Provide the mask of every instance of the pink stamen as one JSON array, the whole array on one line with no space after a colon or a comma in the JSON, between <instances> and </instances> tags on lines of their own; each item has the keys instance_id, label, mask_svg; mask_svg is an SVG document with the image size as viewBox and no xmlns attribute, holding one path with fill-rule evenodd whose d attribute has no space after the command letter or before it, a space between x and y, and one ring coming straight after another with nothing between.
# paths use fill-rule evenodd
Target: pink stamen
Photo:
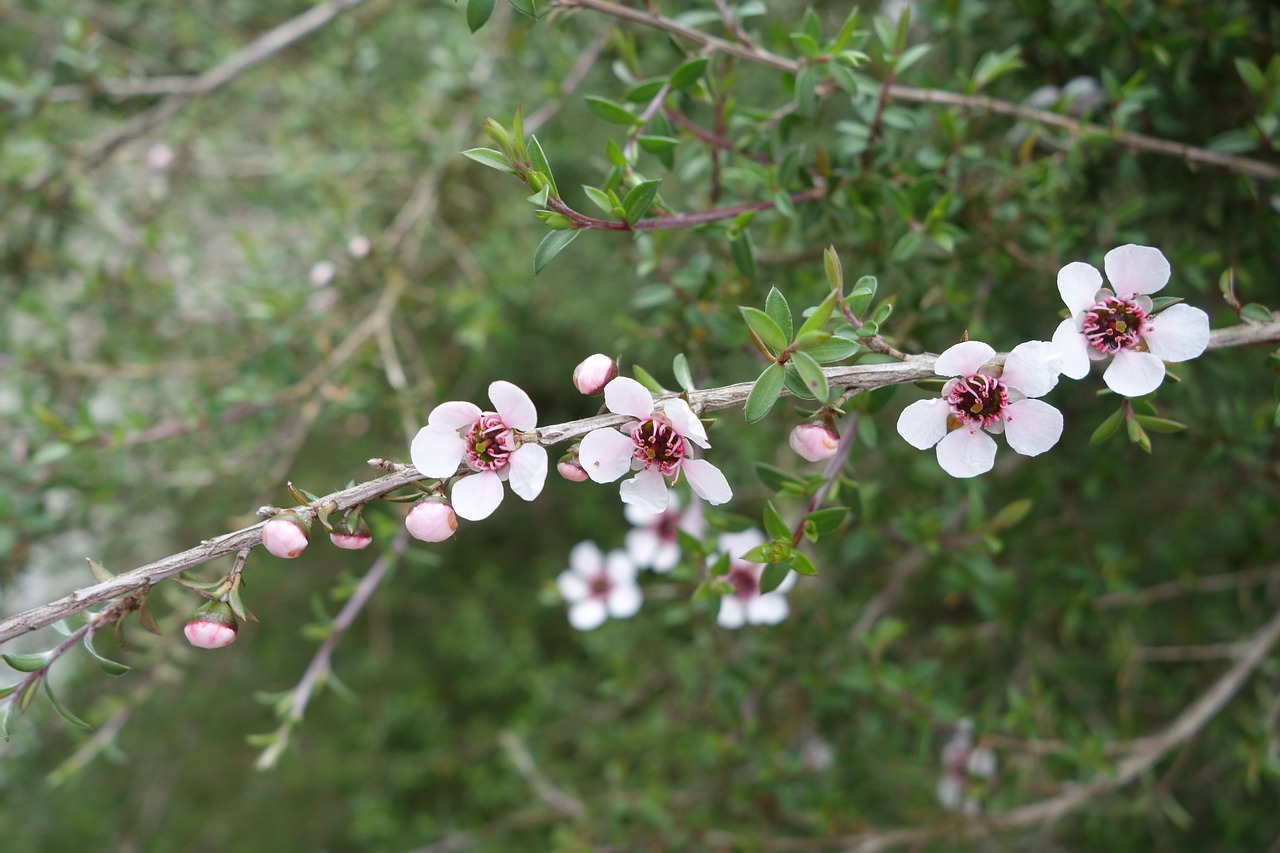
<instances>
[{"instance_id":1,"label":"pink stamen","mask_svg":"<svg viewBox=\"0 0 1280 853\"><path fill-rule=\"evenodd\" d=\"M671 475L678 467L685 454L685 441L672 426L664 420L655 417L640 423L631 432L632 439L636 446L634 456L646 470L655 468L664 475Z\"/></svg>"},{"instance_id":2,"label":"pink stamen","mask_svg":"<svg viewBox=\"0 0 1280 853\"><path fill-rule=\"evenodd\" d=\"M1096 304L1085 313L1082 332L1090 345L1099 352L1109 355L1123 349L1130 349L1137 345L1143 332L1147 330L1148 315L1136 302L1111 296Z\"/></svg>"},{"instance_id":3,"label":"pink stamen","mask_svg":"<svg viewBox=\"0 0 1280 853\"><path fill-rule=\"evenodd\" d=\"M507 466L511 454L517 448L513 432L496 413L484 412L463 436L467 442L466 457L468 466L475 471L495 471Z\"/></svg>"},{"instance_id":4,"label":"pink stamen","mask_svg":"<svg viewBox=\"0 0 1280 853\"><path fill-rule=\"evenodd\" d=\"M997 378L983 374L974 374L954 380L946 399L953 413L958 419L986 427L1000 420L1003 412L1009 403L1008 391L1002 382Z\"/></svg>"}]
</instances>

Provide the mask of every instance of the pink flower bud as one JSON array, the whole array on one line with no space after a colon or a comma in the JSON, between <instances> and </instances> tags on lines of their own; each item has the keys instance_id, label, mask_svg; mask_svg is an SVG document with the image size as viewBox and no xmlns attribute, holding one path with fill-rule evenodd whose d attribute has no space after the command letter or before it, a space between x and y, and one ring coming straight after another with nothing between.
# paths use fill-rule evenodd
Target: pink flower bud
<instances>
[{"instance_id":1,"label":"pink flower bud","mask_svg":"<svg viewBox=\"0 0 1280 853\"><path fill-rule=\"evenodd\" d=\"M237 636L238 626L236 618L229 605L220 601L209 601L197 609L184 628L184 634L191 645L199 648L212 649L224 647L234 642Z\"/></svg>"},{"instance_id":2,"label":"pink flower bud","mask_svg":"<svg viewBox=\"0 0 1280 853\"><path fill-rule=\"evenodd\" d=\"M813 462L828 459L835 455L839 445L840 437L833 429L819 422L815 421L797 425L790 433L789 444L794 451L806 460Z\"/></svg>"},{"instance_id":3,"label":"pink flower bud","mask_svg":"<svg viewBox=\"0 0 1280 853\"><path fill-rule=\"evenodd\" d=\"M617 366L613 359L603 354L597 353L582 361L575 369L573 373L573 380L576 387L582 394L590 396L602 393L606 384L618 375Z\"/></svg>"},{"instance_id":4,"label":"pink flower bud","mask_svg":"<svg viewBox=\"0 0 1280 853\"><path fill-rule=\"evenodd\" d=\"M354 236L348 241L347 246L348 253L354 258L358 259L366 257L370 253L372 246L370 239L362 233Z\"/></svg>"},{"instance_id":5,"label":"pink flower bud","mask_svg":"<svg viewBox=\"0 0 1280 853\"><path fill-rule=\"evenodd\" d=\"M281 558L297 558L306 548L309 541L309 525L297 514L290 511L276 515L263 526L263 544L270 553Z\"/></svg>"},{"instance_id":6,"label":"pink flower bud","mask_svg":"<svg viewBox=\"0 0 1280 853\"><path fill-rule=\"evenodd\" d=\"M580 464L576 449L566 454L557 462L557 470L563 478L572 482L582 482L588 479L588 475L585 469Z\"/></svg>"},{"instance_id":7,"label":"pink flower bud","mask_svg":"<svg viewBox=\"0 0 1280 853\"><path fill-rule=\"evenodd\" d=\"M362 550L367 548L373 541L371 534L367 532L362 533L358 532L352 533L335 531L330 533L331 542L338 548L346 550Z\"/></svg>"},{"instance_id":8,"label":"pink flower bud","mask_svg":"<svg viewBox=\"0 0 1280 853\"><path fill-rule=\"evenodd\" d=\"M453 536L457 528L457 520L453 509L443 500L427 498L414 505L405 520L406 529L414 538L427 542L441 542Z\"/></svg>"}]
</instances>

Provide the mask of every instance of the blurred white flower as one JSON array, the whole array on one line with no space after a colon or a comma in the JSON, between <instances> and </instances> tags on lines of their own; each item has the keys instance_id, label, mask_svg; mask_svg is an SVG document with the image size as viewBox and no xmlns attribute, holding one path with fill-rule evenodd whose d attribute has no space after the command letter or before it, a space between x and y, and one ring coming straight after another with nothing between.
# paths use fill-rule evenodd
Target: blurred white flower
<instances>
[{"instance_id":1,"label":"blurred white flower","mask_svg":"<svg viewBox=\"0 0 1280 853\"><path fill-rule=\"evenodd\" d=\"M624 504L624 514L627 520L634 528L626 534L625 543L627 554L638 567L651 569L659 573L669 572L679 562L680 554L677 532L682 531L696 538L701 538L705 527L701 504L695 497L688 508L682 508L679 496L673 493L666 509L659 513L654 513L634 504Z\"/></svg>"},{"instance_id":2,"label":"blurred white flower","mask_svg":"<svg viewBox=\"0 0 1280 853\"><path fill-rule=\"evenodd\" d=\"M608 617L628 618L637 612L642 602L641 590L636 582L636 568L622 551L613 551L606 555L592 542L582 542L573 547L569 557L569 568L557 577L557 587L563 599L570 605L568 615L570 623L576 630L587 631L600 626Z\"/></svg>"}]
</instances>

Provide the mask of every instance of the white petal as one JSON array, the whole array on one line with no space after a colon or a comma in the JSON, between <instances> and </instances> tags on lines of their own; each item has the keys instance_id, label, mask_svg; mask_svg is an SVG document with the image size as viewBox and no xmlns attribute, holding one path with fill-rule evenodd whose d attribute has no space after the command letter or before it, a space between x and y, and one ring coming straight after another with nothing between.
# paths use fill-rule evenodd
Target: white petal
<instances>
[{"instance_id":1,"label":"white petal","mask_svg":"<svg viewBox=\"0 0 1280 853\"><path fill-rule=\"evenodd\" d=\"M476 521L486 518L493 513L502 501L504 492L500 478L493 471L485 471L480 473L463 477L454 486L452 492L452 502L457 515L467 520Z\"/></svg>"},{"instance_id":2,"label":"white petal","mask_svg":"<svg viewBox=\"0 0 1280 853\"><path fill-rule=\"evenodd\" d=\"M1210 334L1208 315L1200 309L1184 304L1176 304L1151 318L1152 329L1143 336L1151 352L1165 362L1182 362L1199 356L1206 349Z\"/></svg>"},{"instance_id":3,"label":"white petal","mask_svg":"<svg viewBox=\"0 0 1280 853\"><path fill-rule=\"evenodd\" d=\"M937 456L940 466L951 476L959 478L967 478L979 475L988 471L993 467L996 450L994 439L970 423L951 432L937 444Z\"/></svg>"},{"instance_id":4,"label":"white petal","mask_svg":"<svg viewBox=\"0 0 1280 853\"><path fill-rule=\"evenodd\" d=\"M635 445L631 438L612 428L601 428L588 433L579 445L579 462L592 480L599 483L613 482L631 470L631 463L635 450Z\"/></svg>"},{"instance_id":5,"label":"white petal","mask_svg":"<svg viewBox=\"0 0 1280 853\"><path fill-rule=\"evenodd\" d=\"M644 528L650 527L657 524L662 516L633 505L624 505L624 516L628 522L635 527ZM676 501L673 500L671 504L676 505Z\"/></svg>"},{"instance_id":6,"label":"white petal","mask_svg":"<svg viewBox=\"0 0 1280 853\"><path fill-rule=\"evenodd\" d=\"M567 602L572 604L585 599L589 594L589 587L584 579L571 570L561 572L557 579L557 588L562 598Z\"/></svg>"},{"instance_id":7,"label":"white petal","mask_svg":"<svg viewBox=\"0 0 1280 853\"><path fill-rule=\"evenodd\" d=\"M724 533L719 536L717 542L717 550L728 554L735 559L739 558L748 551L766 541L762 532L757 529L753 528L734 533Z\"/></svg>"},{"instance_id":8,"label":"white petal","mask_svg":"<svg viewBox=\"0 0 1280 853\"><path fill-rule=\"evenodd\" d=\"M570 607L568 617L570 624L576 629L582 631L592 630L602 625L607 616L605 603L599 599L591 598L575 603Z\"/></svg>"},{"instance_id":9,"label":"white petal","mask_svg":"<svg viewBox=\"0 0 1280 853\"><path fill-rule=\"evenodd\" d=\"M465 454L466 444L458 435L454 427L431 425L421 428L411 443L410 453L413 465L425 477L451 477L457 470Z\"/></svg>"},{"instance_id":10,"label":"white petal","mask_svg":"<svg viewBox=\"0 0 1280 853\"><path fill-rule=\"evenodd\" d=\"M523 431L531 431L536 427L537 417L536 408L526 392L510 382L500 380L492 383L489 387L489 396L502 420L508 427Z\"/></svg>"},{"instance_id":11,"label":"white petal","mask_svg":"<svg viewBox=\"0 0 1280 853\"><path fill-rule=\"evenodd\" d=\"M577 543L571 550L569 557L569 566L572 571L585 580L593 579L604 567L604 556L597 546L593 542L587 541Z\"/></svg>"},{"instance_id":12,"label":"white petal","mask_svg":"<svg viewBox=\"0 0 1280 853\"><path fill-rule=\"evenodd\" d=\"M694 492L713 506L726 503L732 499L732 490L722 472L715 466L703 459L690 459L686 457L681 463L680 467Z\"/></svg>"},{"instance_id":13,"label":"white petal","mask_svg":"<svg viewBox=\"0 0 1280 853\"><path fill-rule=\"evenodd\" d=\"M1170 264L1158 248L1130 244L1110 250L1103 259L1107 278L1118 297L1131 298L1137 295L1159 292L1167 283L1171 272Z\"/></svg>"},{"instance_id":14,"label":"white petal","mask_svg":"<svg viewBox=\"0 0 1280 853\"><path fill-rule=\"evenodd\" d=\"M897 421L897 430L903 439L917 449L928 449L938 443L947 434L947 423L950 412L950 406L941 397L914 402L903 410Z\"/></svg>"},{"instance_id":15,"label":"white petal","mask_svg":"<svg viewBox=\"0 0 1280 853\"><path fill-rule=\"evenodd\" d=\"M631 479L625 480L620 484L620 495L623 503L633 503L656 512L665 510L668 498L668 489L663 476L656 470L643 470Z\"/></svg>"},{"instance_id":16,"label":"white petal","mask_svg":"<svg viewBox=\"0 0 1280 853\"><path fill-rule=\"evenodd\" d=\"M1077 380L1089 375L1091 361L1089 355L1090 346L1084 335L1077 330L1073 319L1069 318L1062 321L1055 331L1052 341L1061 356L1060 367L1062 374Z\"/></svg>"},{"instance_id":17,"label":"white petal","mask_svg":"<svg viewBox=\"0 0 1280 853\"><path fill-rule=\"evenodd\" d=\"M677 543L668 541L660 544L650 562L650 568L657 573L664 574L672 570L679 561L681 552Z\"/></svg>"},{"instance_id":18,"label":"white petal","mask_svg":"<svg viewBox=\"0 0 1280 853\"><path fill-rule=\"evenodd\" d=\"M428 415L428 425L456 430L460 428L474 423L482 415L482 410L473 403L460 401L449 401L439 405Z\"/></svg>"},{"instance_id":19,"label":"white petal","mask_svg":"<svg viewBox=\"0 0 1280 853\"><path fill-rule=\"evenodd\" d=\"M1055 407L1036 399L1026 399L1008 406L1005 411L1005 439L1013 450L1025 456L1036 456L1053 447L1059 440L1063 427L1063 417Z\"/></svg>"},{"instance_id":20,"label":"white petal","mask_svg":"<svg viewBox=\"0 0 1280 853\"><path fill-rule=\"evenodd\" d=\"M688 439L702 448L710 448L704 426L694 413L686 401L679 398L665 402L663 409L665 414L678 434Z\"/></svg>"},{"instance_id":21,"label":"white petal","mask_svg":"<svg viewBox=\"0 0 1280 853\"><path fill-rule=\"evenodd\" d=\"M774 593L785 593L795 586L799 578L799 573L790 570L777 587L775 588Z\"/></svg>"},{"instance_id":22,"label":"white petal","mask_svg":"<svg viewBox=\"0 0 1280 853\"><path fill-rule=\"evenodd\" d=\"M653 398L647 389L636 380L625 377L616 377L605 386L605 400L607 409L617 414L628 415L644 421L653 413Z\"/></svg>"},{"instance_id":23,"label":"white petal","mask_svg":"<svg viewBox=\"0 0 1280 853\"><path fill-rule=\"evenodd\" d=\"M615 618L627 618L634 615L640 608L642 601L642 595L639 587L633 581L617 585L610 593L607 602L607 608L610 615Z\"/></svg>"},{"instance_id":24,"label":"white petal","mask_svg":"<svg viewBox=\"0 0 1280 853\"><path fill-rule=\"evenodd\" d=\"M638 565L644 567L653 567L659 551L661 543L657 534L650 529L633 529L625 534L624 541L626 550L631 559ZM640 509L633 504L626 504L623 509L628 510L633 508Z\"/></svg>"},{"instance_id":25,"label":"white petal","mask_svg":"<svg viewBox=\"0 0 1280 853\"><path fill-rule=\"evenodd\" d=\"M604 571L609 580L615 584L634 583L637 572L637 567L624 551L616 550L608 553L605 558Z\"/></svg>"},{"instance_id":26,"label":"white petal","mask_svg":"<svg viewBox=\"0 0 1280 853\"><path fill-rule=\"evenodd\" d=\"M1073 317L1093 306L1097 302L1096 295L1098 290L1102 288L1103 280L1098 270L1091 265L1083 262L1073 262L1060 269L1057 279L1057 285L1060 296Z\"/></svg>"},{"instance_id":27,"label":"white petal","mask_svg":"<svg viewBox=\"0 0 1280 853\"><path fill-rule=\"evenodd\" d=\"M960 811L964 797L964 779L951 773L947 773L939 778L936 788L936 794L941 806L947 811Z\"/></svg>"},{"instance_id":28,"label":"white petal","mask_svg":"<svg viewBox=\"0 0 1280 853\"><path fill-rule=\"evenodd\" d=\"M513 491L524 500L533 501L543 489L548 469L548 455L546 449L537 444L522 444L509 458L509 483Z\"/></svg>"},{"instance_id":29,"label":"white petal","mask_svg":"<svg viewBox=\"0 0 1280 853\"><path fill-rule=\"evenodd\" d=\"M987 364L996 352L991 346L983 342L970 340L954 345L939 355L935 363L935 372L942 376L957 376L975 374L978 369Z\"/></svg>"},{"instance_id":30,"label":"white petal","mask_svg":"<svg viewBox=\"0 0 1280 853\"><path fill-rule=\"evenodd\" d=\"M746 619L753 624L772 625L777 624L784 620L790 612L786 596L774 592L760 596L746 604Z\"/></svg>"},{"instance_id":31,"label":"white petal","mask_svg":"<svg viewBox=\"0 0 1280 853\"><path fill-rule=\"evenodd\" d=\"M717 619L717 623L722 627L730 629L740 628L745 623L745 612L741 601L732 595L722 597Z\"/></svg>"},{"instance_id":32,"label":"white petal","mask_svg":"<svg viewBox=\"0 0 1280 853\"><path fill-rule=\"evenodd\" d=\"M1052 343L1044 341L1030 341L1017 345L1007 357L1001 378L1006 386L1016 389L1029 397L1041 397L1057 385L1063 358L1057 347Z\"/></svg>"},{"instance_id":33,"label":"white petal","mask_svg":"<svg viewBox=\"0 0 1280 853\"><path fill-rule=\"evenodd\" d=\"M1115 354L1112 364L1108 366L1103 377L1105 382L1112 391L1125 397L1138 397L1153 392L1162 382L1166 371L1162 360L1152 353L1129 350L1121 350Z\"/></svg>"}]
</instances>

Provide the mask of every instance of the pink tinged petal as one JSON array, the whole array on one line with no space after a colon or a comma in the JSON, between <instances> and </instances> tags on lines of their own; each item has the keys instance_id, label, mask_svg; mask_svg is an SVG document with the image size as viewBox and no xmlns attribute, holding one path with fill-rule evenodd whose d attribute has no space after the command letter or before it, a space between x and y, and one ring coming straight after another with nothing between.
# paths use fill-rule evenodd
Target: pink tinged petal
<instances>
[{"instance_id":1,"label":"pink tinged petal","mask_svg":"<svg viewBox=\"0 0 1280 853\"><path fill-rule=\"evenodd\" d=\"M1028 397L1041 397L1057 385L1063 358L1057 347L1052 343L1044 341L1030 341L1018 345L1010 353L1006 361L1001 378L1005 385L1021 392Z\"/></svg>"},{"instance_id":2,"label":"pink tinged petal","mask_svg":"<svg viewBox=\"0 0 1280 853\"><path fill-rule=\"evenodd\" d=\"M1036 456L1052 448L1059 440L1063 427L1063 417L1057 409L1041 400L1027 399L1011 404L1005 411L1005 438L1010 447L1021 455Z\"/></svg>"},{"instance_id":3,"label":"pink tinged petal","mask_svg":"<svg viewBox=\"0 0 1280 853\"><path fill-rule=\"evenodd\" d=\"M576 544L571 550L569 556L569 569L585 581L591 580L602 568L604 564L604 556L597 546L593 542L585 541Z\"/></svg>"},{"instance_id":4,"label":"pink tinged petal","mask_svg":"<svg viewBox=\"0 0 1280 853\"><path fill-rule=\"evenodd\" d=\"M694 492L713 506L726 503L732 499L732 490L722 472L712 464L703 459L691 459L686 457L681 463L680 467Z\"/></svg>"},{"instance_id":5,"label":"pink tinged petal","mask_svg":"<svg viewBox=\"0 0 1280 853\"><path fill-rule=\"evenodd\" d=\"M451 429L455 431L463 427L473 424L482 415L482 410L472 402L450 401L439 405L428 415L428 425Z\"/></svg>"},{"instance_id":6,"label":"pink tinged petal","mask_svg":"<svg viewBox=\"0 0 1280 853\"><path fill-rule=\"evenodd\" d=\"M606 604L610 616L617 618L628 618L634 615L640 608L642 601L642 593L633 580L618 585L610 592Z\"/></svg>"},{"instance_id":7,"label":"pink tinged petal","mask_svg":"<svg viewBox=\"0 0 1280 853\"><path fill-rule=\"evenodd\" d=\"M1060 269L1057 279L1058 291L1072 318L1091 307L1097 302L1096 294L1103 284L1102 276L1096 268L1084 262L1073 262Z\"/></svg>"},{"instance_id":8,"label":"pink tinged petal","mask_svg":"<svg viewBox=\"0 0 1280 853\"><path fill-rule=\"evenodd\" d=\"M612 428L596 429L586 435L579 446L579 462L592 480L599 483L613 482L631 470L631 463L635 450L635 445L631 438Z\"/></svg>"},{"instance_id":9,"label":"pink tinged petal","mask_svg":"<svg viewBox=\"0 0 1280 853\"><path fill-rule=\"evenodd\" d=\"M557 577L557 588L562 598L567 602L571 604L578 602L587 598L590 591L587 582L572 570L566 570Z\"/></svg>"},{"instance_id":10,"label":"pink tinged petal","mask_svg":"<svg viewBox=\"0 0 1280 853\"><path fill-rule=\"evenodd\" d=\"M492 470L463 477L454 486L452 492L452 502L456 514L464 519L476 521L486 518L493 513L502 501L504 491L501 480Z\"/></svg>"},{"instance_id":11,"label":"pink tinged petal","mask_svg":"<svg viewBox=\"0 0 1280 853\"><path fill-rule=\"evenodd\" d=\"M539 445L531 444L523 444L509 458L509 483L512 489L518 496L527 501L533 501L542 491L548 471L548 455L546 449Z\"/></svg>"},{"instance_id":12,"label":"pink tinged petal","mask_svg":"<svg viewBox=\"0 0 1280 853\"><path fill-rule=\"evenodd\" d=\"M939 355L935 363L935 372L941 376L957 376L973 374L989 362L995 354L995 350L988 344L978 341L967 341L952 346Z\"/></svg>"},{"instance_id":13,"label":"pink tinged petal","mask_svg":"<svg viewBox=\"0 0 1280 853\"><path fill-rule=\"evenodd\" d=\"M928 400L922 400L911 404L902 411L897 422L897 430L902 438L915 448L923 450L935 446L947 433L947 423L950 410L946 402L939 397Z\"/></svg>"},{"instance_id":14,"label":"pink tinged petal","mask_svg":"<svg viewBox=\"0 0 1280 853\"><path fill-rule=\"evenodd\" d=\"M773 592L761 596L747 603L745 607L747 621L753 624L762 625L775 625L784 620L789 614L789 608L786 596Z\"/></svg>"},{"instance_id":15,"label":"pink tinged petal","mask_svg":"<svg viewBox=\"0 0 1280 853\"><path fill-rule=\"evenodd\" d=\"M457 470L465 454L466 444L457 433L456 428L450 426L431 425L421 428L410 445L411 461L421 474L428 477L451 477Z\"/></svg>"},{"instance_id":16,"label":"pink tinged petal","mask_svg":"<svg viewBox=\"0 0 1280 853\"><path fill-rule=\"evenodd\" d=\"M676 399L665 402L663 410L668 419L678 434L703 448L710 448L704 427L685 400Z\"/></svg>"},{"instance_id":17,"label":"pink tinged petal","mask_svg":"<svg viewBox=\"0 0 1280 853\"><path fill-rule=\"evenodd\" d=\"M653 413L653 398L647 389L637 381L626 377L616 377L605 386L605 400L607 409L617 414L628 415L644 421Z\"/></svg>"},{"instance_id":18,"label":"pink tinged petal","mask_svg":"<svg viewBox=\"0 0 1280 853\"><path fill-rule=\"evenodd\" d=\"M738 629L745 623L745 610L740 600L731 594L722 598L716 622L722 627L730 629Z\"/></svg>"},{"instance_id":19,"label":"pink tinged petal","mask_svg":"<svg viewBox=\"0 0 1280 853\"><path fill-rule=\"evenodd\" d=\"M604 566L604 573L613 584L634 583L637 572L637 568L624 552L615 550L606 555Z\"/></svg>"},{"instance_id":20,"label":"pink tinged petal","mask_svg":"<svg viewBox=\"0 0 1280 853\"><path fill-rule=\"evenodd\" d=\"M1158 248L1130 244L1110 250L1103 259L1107 278L1116 294L1122 298L1132 298L1137 295L1154 293L1162 289L1170 278L1171 268L1165 257Z\"/></svg>"},{"instance_id":21,"label":"pink tinged petal","mask_svg":"<svg viewBox=\"0 0 1280 853\"><path fill-rule=\"evenodd\" d=\"M580 601L572 605L569 610L568 617L571 626L580 631L588 631L597 628L605 621L607 614L605 602L593 598Z\"/></svg>"},{"instance_id":22,"label":"pink tinged petal","mask_svg":"<svg viewBox=\"0 0 1280 853\"><path fill-rule=\"evenodd\" d=\"M489 396L504 424L511 428L522 431L531 431L536 427L537 417L536 408L527 393L512 383L500 380L492 383L489 387Z\"/></svg>"},{"instance_id":23,"label":"pink tinged petal","mask_svg":"<svg viewBox=\"0 0 1280 853\"><path fill-rule=\"evenodd\" d=\"M1085 336L1076 329L1074 320L1069 318L1062 321L1055 331L1052 342L1061 356L1060 367L1062 374L1077 380L1089 375L1091 361L1089 354L1091 349Z\"/></svg>"},{"instance_id":24,"label":"pink tinged petal","mask_svg":"<svg viewBox=\"0 0 1280 853\"><path fill-rule=\"evenodd\" d=\"M664 542L660 544L650 562L650 567L655 573L665 574L675 567L679 561L681 553L679 546L673 542Z\"/></svg>"},{"instance_id":25,"label":"pink tinged petal","mask_svg":"<svg viewBox=\"0 0 1280 853\"><path fill-rule=\"evenodd\" d=\"M647 529L634 529L626 533L624 538L625 548L629 556L637 565L645 567L654 567L662 544L657 534ZM624 509L639 508L629 504Z\"/></svg>"},{"instance_id":26,"label":"pink tinged petal","mask_svg":"<svg viewBox=\"0 0 1280 853\"><path fill-rule=\"evenodd\" d=\"M1125 397L1137 397L1145 395L1157 389L1162 382L1166 371L1163 361L1153 353L1128 350L1121 350L1116 353L1112 362L1108 367L1103 376L1105 382L1112 391Z\"/></svg>"},{"instance_id":27,"label":"pink tinged petal","mask_svg":"<svg viewBox=\"0 0 1280 853\"><path fill-rule=\"evenodd\" d=\"M1210 337L1209 318L1203 310L1183 304L1176 304L1151 318L1152 329L1143 336L1151 352L1162 360L1168 362L1182 362L1196 357L1204 352Z\"/></svg>"},{"instance_id":28,"label":"pink tinged petal","mask_svg":"<svg viewBox=\"0 0 1280 853\"><path fill-rule=\"evenodd\" d=\"M958 478L968 478L985 473L993 467L996 450L995 441L983 431L971 425L967 425L950 433L937 444L937 457L940 465L946 473Z\"/></svg>"},{"instance_id":29,"label":"pink tinged petal","mask_svg":"<svg viewBox=\"0 0 1280 853\"><path fill-rule=\"evenodd\" d=\"M663 476L656 470L645 470L628 480L623 481L620 486L620 495L623 502L635 504L655 512L663 511L666 507L668 499L668 489Z\"/></svg>"}]
</instances>

